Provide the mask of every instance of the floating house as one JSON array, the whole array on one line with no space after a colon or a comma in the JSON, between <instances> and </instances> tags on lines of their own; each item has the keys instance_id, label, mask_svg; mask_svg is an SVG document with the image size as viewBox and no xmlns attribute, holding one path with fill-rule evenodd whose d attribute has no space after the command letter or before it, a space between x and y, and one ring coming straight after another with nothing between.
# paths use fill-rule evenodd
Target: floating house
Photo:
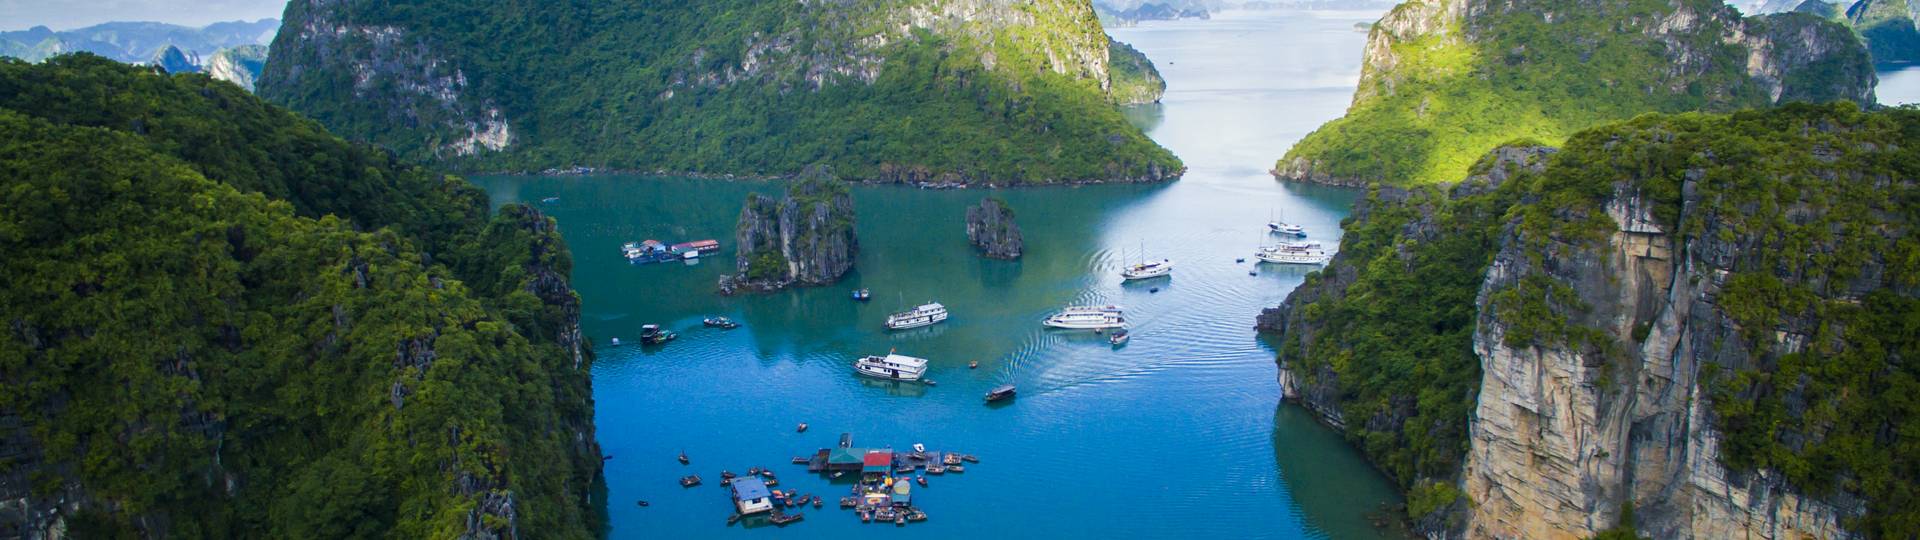
<instances>
[{"instance_id":1,"label":"floating house","mask_svg":"<svg viewBox=\"0 0 1920 540\"><path fill-rule=\"evenodd\" d=\"M671 250L676 253L695 252L703 254L718 252L720 248L719 242L711 239L688 242L675 244L671 246Z\"/></svg>"},{"instance_id":2,"label":"floating house","mask_svg":"<svg viewBox=\"0 0 1920 540\"><path fill-rule=\"evenodd\" d=\"M770 511L774 508L771 499L771 495L765 483L757 477L749 476L745 476L731 479L729 484L736 508L741 515Z\"/></svg>"},{"instance_id":3,"label":"floating house","mask_svg":"<svg viewBox=\"0 0 1920 540\"><path fill-rule=\"evenodd\" d=\"M863 448L855 448L842 447L831 449L828 455L826 463L826 470L836 472L860 472L864 466L867 450Z\"/></svg>"},{"instance_id":4,"label":"floating house","mask_svg":"<svg viewBox=\"0 0 1920 540\"><path fill-rule=\"evenodd\" d=\"M893 469L892 464L893 452L889 449L867 450L863 458L861 471L864 479L875 480L887 477L891 474Z\"/></svg>"}]
</instances>

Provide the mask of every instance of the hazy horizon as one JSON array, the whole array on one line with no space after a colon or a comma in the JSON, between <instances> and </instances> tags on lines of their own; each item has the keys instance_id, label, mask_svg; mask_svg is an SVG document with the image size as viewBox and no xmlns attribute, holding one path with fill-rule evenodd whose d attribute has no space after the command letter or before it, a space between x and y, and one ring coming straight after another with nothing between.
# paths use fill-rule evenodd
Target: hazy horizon
<instances>
[{"instance_id":1,"label":"hazy horizon","mask_svg":"<svg viewBox=\"0 0 1920 540\"><path fill-rule=\"evenodd\" d=\"M281 17L286 4L284 0L0 0L0 31L26 30L36 26L46 26L58 32L110 22L154 22L200 27L213 23L239 20L248 21Z\"/></svg>"}]
</instances>

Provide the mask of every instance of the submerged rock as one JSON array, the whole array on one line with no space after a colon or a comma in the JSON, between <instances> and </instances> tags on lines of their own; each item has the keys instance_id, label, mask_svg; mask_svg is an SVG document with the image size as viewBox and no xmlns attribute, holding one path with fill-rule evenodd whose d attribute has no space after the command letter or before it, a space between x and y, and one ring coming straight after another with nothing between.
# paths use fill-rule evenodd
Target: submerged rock
<instances>
[{"instance_id":1,"label":"submerged rock","mask_svg":"<svg viewBox=\"0 0 1920 540\"><path fill-rule=\"evenodd\" d=\"M1004 201L993 197L985 197L977 206L969 207L966 212L966 224L969 241L987 257L1001 259L1017 259L1023 254L1024 246L1020 229L1014 219L1014 213Z\"/></svg>"},{"instance_id":2,"label":"submerged rock","mask_svg":"<svg viewBox=\"0 0 1920 540\"><path fill-rule=\"evenodd\" d=\"M772 291L795 285L814 286L835 283L851 268L858 246L853 229L854 215L849 185L833 176L825 167L814 166L807 169L780 200L758 194L750 194L746 200L737 225L737 274L722 277L720 283L721 294L731 294L737 290Z\"/></svg>"}]
</instances>

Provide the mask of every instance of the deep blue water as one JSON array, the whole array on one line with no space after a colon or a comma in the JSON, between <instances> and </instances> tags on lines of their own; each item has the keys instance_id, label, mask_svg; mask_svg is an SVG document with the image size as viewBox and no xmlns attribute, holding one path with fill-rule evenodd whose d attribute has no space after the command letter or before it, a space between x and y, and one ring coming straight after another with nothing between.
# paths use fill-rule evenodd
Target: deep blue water
<instances>
[{"instance_id":1,"label":"deep blue water","mask_svg":"<svg viewBox=\"0 0 1920 540\"><path fill-rule=\"evenodd\" d=\"M613 176L477 178L498 203L561 199L543 207L558 218L575 255L574 283L584 299L584 329L597 341L637 338L639 325L657 322L682 332L680 340L659 348L601 347L594 371L599 437L606 453L611 536L618 538L839 537L858 532L932 538L975 538L991 534L1058 538L1361 538L1382 536L1368 516L1398 502L1391 486L1333 433L1279 400L1272 351L1251 329L1254 314L1281 301L1307 270L1246 264L1270 213L1307 226L1329 248L1338 243L1338 224L1358 194L1348 190L1279 184L1264 172L1292 141L1343 111L1355 82L1363 36L1351 26L1378 13L1227 13L1212 20L1155 23L1111 32L1156 59L1171 86L1163 104L1129 111L1132 117L1188 163L1191 172L1174 184L1002 190L1026 232L1028 255L1018 263L980 259L967 246L960 216L986 193L861 186L855 194L861 250L855 272L839 286L727 298L713 294L716 277L731 270L731 230L745 193L778 191L778 184ZM931 519L896 531L892 525L864 525L830 503L846 490L787 462L833 443L841 432L852 432L857 446L928 447L977 453L983 461L964 474L937 477L915 497ZM730 506L717 474L758 465L774 468L784 487L824 495L830 504L788 527L725 525ZM1134 324L1134 342L1116 350L1100 336L1044 330L1037 321L1062 304L1122 303ZM725 256L695 265L628 266L615 252L621 241L721 238ZM863 380L849 370L854 357L891 350L932 359L934 387ZM951 322L922 330L887 335L879 326L887 312L931 298L954 310ZM1142 251L1177 261L1172 279L1121 285L1116 269ZM1020 397L1009 406L983 406L984 390L1005 382L1019 385ZM734 332L700 328L700 318L719 313L746 324ZM871 304L851 303L847 292L861 286L875 291ZM683 490L675 480L699 473L707 485ZM683 450L694 460L690 467L673 460Z\"/></svg>"}]
</instances>

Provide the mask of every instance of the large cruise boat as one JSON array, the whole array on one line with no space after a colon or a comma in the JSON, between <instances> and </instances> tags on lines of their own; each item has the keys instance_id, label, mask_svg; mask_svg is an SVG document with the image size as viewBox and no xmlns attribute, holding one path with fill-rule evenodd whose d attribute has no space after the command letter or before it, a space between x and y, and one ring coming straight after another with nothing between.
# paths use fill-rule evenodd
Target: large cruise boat
<instances>
[{"instance_id":1,"label":"large cruise boat","mask_svg":"<svg viewBox=\"0 0 1920 540\"><path fill-rule=\"evenodd\" d=\"M928 363L926 359L896 354L891 352L884 356L873 355L859 359L854 366L858 374L883 379L905 381L919 381L924 374Z\"/></svg>"},{"instance_id":2,"label":"large cruise boat","mask_svg":"<svg viewBox=\"0 0 1920 540\"><path fill-rule=\"evenodd\" d=\"M886 322L886 329L897 330L916 328L928 326L945 321L948 317L948 311L943 305L937 302L930 302L906 311L900 312L889 315Z\"/></svg>"},{"instance_id":3,"label":"large cruise boat","mask_svg":"<svg viewBox=\"0 0 1920 540\"><path fill-rule=\"evenodd\" d=\"M1317 265L1327 263L1332 257L1326 253L1319 242L1282 242L1274 245L1263 246L1256 251L1255 256L1263 262L1286 264L1296 264Z\"/></svg>"},{"instance_id":4,"label":"large cruise boat","mask_svg":"<svg viewBox=\"0 0 1920 540\"><path fill-rule=\"evenodd\" d=\"M1054 328L1071 329L1100 329L1123 328L1127 325L1119 306L1075 306L1067 308L1043 321L1043 325Z\"/></svg>"}]
</instances>

